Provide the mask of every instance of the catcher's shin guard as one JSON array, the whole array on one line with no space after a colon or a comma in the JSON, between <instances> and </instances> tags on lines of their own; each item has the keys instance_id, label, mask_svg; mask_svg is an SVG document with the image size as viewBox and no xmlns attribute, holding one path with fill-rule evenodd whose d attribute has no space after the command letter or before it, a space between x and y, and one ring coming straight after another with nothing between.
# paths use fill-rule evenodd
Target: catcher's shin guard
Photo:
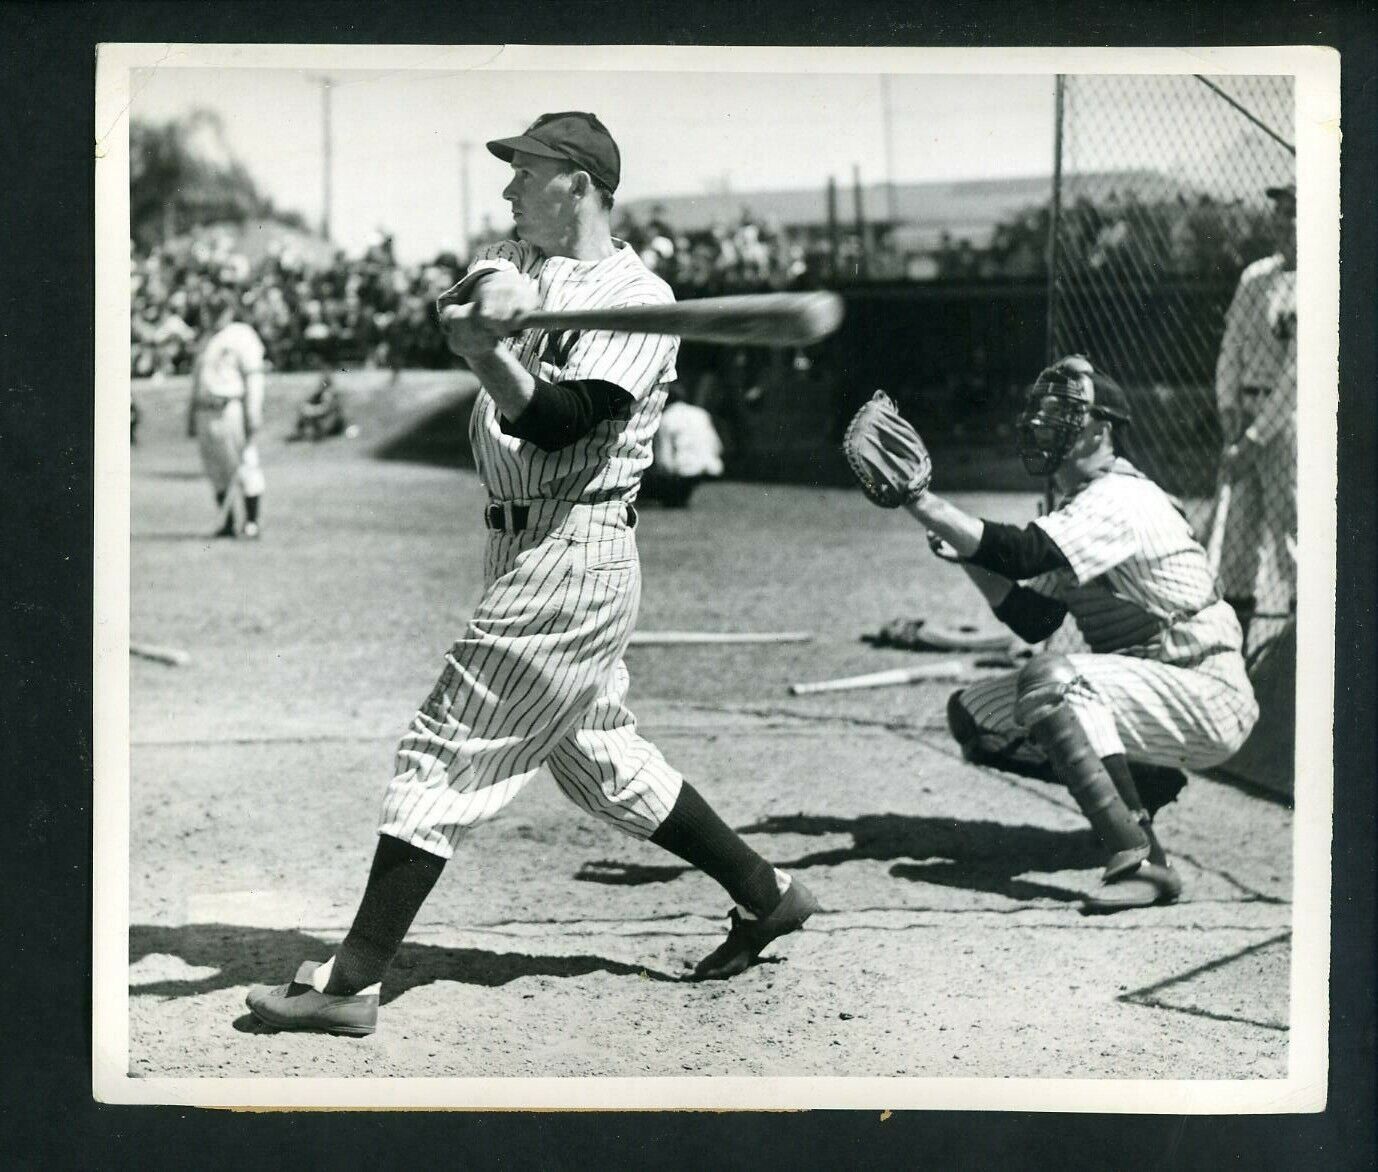
<instances>
[{"instance_id":1,"label":"catcher's shin guard","mask_svg":"<svg viewBox=\"0 0 1378 1172\"><path fill-rule=\"evenodd\" d=\"M1068 789L1111 856L1103 875L1108 880L1127 874L1149 857L1151 844L1142 824L1130 811L1103 764L1094 751L1077 718L1065 700L1066 689L1078 677L1069 660L1059 655L1039 655L1022 669L1017 681L1016 718L1047 756L1057 777Z\"/></svg>"}]
</instances>

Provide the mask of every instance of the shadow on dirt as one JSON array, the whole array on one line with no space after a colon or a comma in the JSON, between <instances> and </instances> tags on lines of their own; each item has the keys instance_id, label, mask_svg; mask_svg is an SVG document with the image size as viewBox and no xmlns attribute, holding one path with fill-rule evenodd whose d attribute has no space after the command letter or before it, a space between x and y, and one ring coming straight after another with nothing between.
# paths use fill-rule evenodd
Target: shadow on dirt
<instances>
[{"instance_id":1,"label":"shadow on dirt","mask_svg":"<svg viewBox=\"0 0 1378 1172\"><path fill-rule=\"evenodd\" d=\"M1062 903L1082 900L1082 892L1019 877L1029 872L1045 873L1098 869L1104 858L1089 830L1057 831L1033 826L889 814L844 818L802 815L774 817L738 829L741 834L830 835L849 834L852 845L810 853L791 860L770 855L774 864L786 870L803 870L861 860L896 861L889 874L900 879L1005 896L1015 900L1051 899ZM671 865L648 865L604 860L586 863L574 877L580 881L633 886L673 881L691 868Z\"/></svg>"},{"instance_id":2,"label":"shadow on dirt","mask_svg":"<svg viewBox=\"0 0 1378 1172\"><path fill-rule=\"evenodd\" d=\"M1082 892L1019 877L1031 871L1042 873L1092 869L1103 863L1102 853L1089 830L1059 831L1035 826L888 814L844 818L802 815L770 817L739 829L742 834L851 835L852 845L802 855L794 860L774 858L776 865L786 870L801 870L859 860L898 861L889 873L897 878L1000 895L1016 900L1051 899L1063 902L1080 901Z\"/></svg>"},{"instance_id":3,"label":"shadow on dirt","mask_svg":"<svg viewBox=\"0 0 1378 1172\"><path fill-rule=\"evenodd\" d=\"M302 960L327 960L335 946L305 932L216 924L172 926L135 925L130 928L130 963L154 954L175 956L193 967L214 968L215 974L201 978L163 980L131 987L131 995L191 996L258 983L283 983L291 979ZM442 980L486 987L500 986L525 977L579 977L599 972L653 981L679 981L669 974L596 956L546 956L410 943L404 944L385 980L380 1004L387 1004L410 989Z\"/></svg>"},{"instance_id":4,"label":"shadow on dirt","mask_svg":"<svg viewBox=\"0 0 1378 1172\"><path fill-rule=\"evenodd\" d=\"M373 448L373 455L380 460L411 462L444 467L471 469L475 468L468 431L470 418L477 396L470 391L459 398L425 410L404 422Z\"/></svg>"}]
</instances>

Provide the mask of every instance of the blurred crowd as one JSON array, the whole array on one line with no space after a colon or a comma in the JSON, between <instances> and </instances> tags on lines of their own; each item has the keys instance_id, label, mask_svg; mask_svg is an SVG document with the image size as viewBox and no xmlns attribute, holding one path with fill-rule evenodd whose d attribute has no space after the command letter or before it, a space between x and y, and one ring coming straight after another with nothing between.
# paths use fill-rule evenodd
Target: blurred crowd
<instances>
[{"instance_id":1,"label":"blurred crowd","mask_svg":"<svg viewBox=\"0 0 1378 1172\"><path fill-rule=\"evenodd\" d=\"M236 248L232 237L211 234L190 242L180 242L132 257L132 373L137 377L160 377L188 372L199 341L210 327L217 306L228 293L238 299L241 317L258 331L274 370L305 370L357 366L433 368L450 364L433 313L434 298L457 280L463 268L458 258L445 253L426 264L404 266L395 261L391 239L382 235L357 259L337 252L329 264L312 263L290 247L274 248L254 264Z\"/></svg>"},{"instance_id":2,"label":"blurred crowd","mask_svg":"<svg viewBox=\"0 0 1378 1172\"><path fill-rule=\"evenodd\" d=\"M821 246L813 248L790 238L773 219L756 217L745 207L736 225L721 222L697 231L677 231L667 220L665 209L659 205L652 208L644 222L634 215L623 214L614 233L637 249L647 267L667 281L680 297L695 297L761 290L778 290L816 285L827 270L828 257Z\"/></svg>"},{"instance_id":3,"label":"blurred crowd","mask_svg":"<svg viewBox=\"0 0 1378 1172\"><path fill-rule=\"evenodd\" d=\"M451 364L433 313L434 298L463 274L464 262L453 253L442 253L427 263L406 265L395 260L392 238L380 233L360 257L335 252L324 264L285 244L251 261L239 247L236 235L211 231L131 255L131 321L132 373L137 377L164 377L189 372L198 343L208 330L217 304L229 293L237 298L243 318L259 332L274 370L294 370L365 366L387 368L438 368ZM616 231L683 297L815 285L826 258L790 242L778 228L744 213L739 223L690 233L674 231L657 208L645 222L623 215Z\"/></svg>"}]
</instances>

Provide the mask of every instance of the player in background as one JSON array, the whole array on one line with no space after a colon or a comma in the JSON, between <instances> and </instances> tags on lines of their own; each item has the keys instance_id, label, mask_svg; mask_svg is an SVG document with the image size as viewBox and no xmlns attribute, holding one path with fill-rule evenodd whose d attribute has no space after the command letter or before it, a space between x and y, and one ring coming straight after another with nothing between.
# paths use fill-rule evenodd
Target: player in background
<instances>
[{"instance_id":1,"label":"player in background","mask_svg":"<svg viewBox=\"0 0 1378 1172\"><path fill-rule=\"evenodd\" d=\"M255 440L263 423L265 346L252 326L238 319L238 303L233 294L223 294L214 307L213 329L193 365L188 413L188 435L197 439L203 466L212 484L217 506L223 513L223 522L215 537L236 537L234 508L225 509L228 495L237 489L243 492L245 518L242 535L251 539L259 537L261 499L266 487Z\"/></svg>"},{"instance_id":2,"label":"player in background","mask_svg":"<svg viewBox=\"0 0 1378 1172\"><path fill-rule=\"evenodd\" d=\"M928 530L935 553L960 563L998 616L1020 639L1037 644L1055 633L1069 612L1091 650L1084 654L1039 653L1017 671L969 686L949 698L948 724L968 758L994 764L1027 736L1077 801L1110 855L1099 889L1084 896L1086 912L1109 912L1175 901L1182 887L1153 829L1152 814L1164 795L1139 792L1143 765L1201 769L1225 761L1243 744L1259 713L1241 654L1242 633L1232 608L1219 598L1204 550L1170 497L1117 452L1131 416L1123 392L1113 380L1076 355L1045 369L1033 386L1018 425L1021 456L1030 474L1052 477L1059 497L1056 507L1024 528L982 520L927 491L907 507Z\"/></svg>"},{"instance_id":3,"label":"player in background","mask_svg":"<svg viewBox=\"0 0 1378 1172\"><path fill-rule=\"evenodd\" d=\"M626 702L629 680L623 658L638 611L641 583L633 504L675 367L677 339L606 331L510 330L524 312L667 303L674 295L610 229L610 211L620 176L620 155L607 129L589 113L543 115L519 137L488 142L488 150L513 167L506 190L518 237L483 249L462 281L439 300L447 342L482 382L469 427L477 470L490 495L484 592L467 627L449 649L441 676L398 746L395 775L386 792L373 865L353 924L336 954L323 964L305 963L289 985L253 988L246 999L253 1014L274 1027L362 1035L375 1029L381 982L422 903L468 829L500 811L544 765L578 809L678 855L719 882L734 900L729 937L694 969L697 979L724 979L744 970L771 941L802 926L818 905L802 883L778 871L746 844L640 733Z\"/></svg>"},{"instance_id":4,"label":"player in background","mask_svg":"<svg viewBox=\"0 0 1378 1172\"><path fill-rule=\"evenodd\" d=\"M694 491L703 479L723 476L723 445L708 411L687 401L676 383L671 389L653 444L653 462L643 478L642 494L670 508L686 508Z\"/></svg>"},{"instance_id":5,"label":"player in background","mask_svg":"<svg viewBox=\"0 0 1378 1172\"><path fill-rule=\"evenodd\" d=\"M1235 609L1247 638L1258 604L1261 549L1272 557L1283 596L1272 601L1290 613L1295 607L1297 351L1296 326L1296 197L1294 184L1266 189L1273 208L1277 251L1245 268L1229 308L1216 371L1216 397L1225 444L1220 471L1222 481L1231 485L1231 503L1225 519L1218 574L1224 597Z\"/></svg>"}]
</instances>

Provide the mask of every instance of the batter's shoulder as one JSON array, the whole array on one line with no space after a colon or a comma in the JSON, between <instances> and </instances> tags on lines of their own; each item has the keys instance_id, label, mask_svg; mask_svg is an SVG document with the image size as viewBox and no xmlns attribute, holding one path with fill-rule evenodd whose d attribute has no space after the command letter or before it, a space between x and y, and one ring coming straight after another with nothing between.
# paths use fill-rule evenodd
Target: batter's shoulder
<instances>
[{"instance_id":1,"label":"batter's shoulder","mask_svg":"<svg viewBox=\"0 0 1378 1172\"><path fill-rule=\"evenodd\" d=\"M504 261L523 271L532 267L539 261L540 253L533 246L523 241L504 239L483 246L477 251L472 259L471 264L483 261Z\"/></svg>"}]
</instances>

